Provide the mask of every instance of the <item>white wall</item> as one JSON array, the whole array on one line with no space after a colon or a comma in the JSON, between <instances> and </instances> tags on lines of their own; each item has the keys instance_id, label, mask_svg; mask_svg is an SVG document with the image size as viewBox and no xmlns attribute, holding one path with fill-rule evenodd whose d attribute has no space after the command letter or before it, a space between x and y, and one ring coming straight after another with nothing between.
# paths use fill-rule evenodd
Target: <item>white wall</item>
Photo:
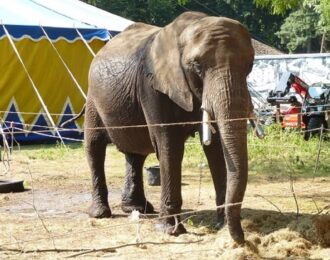
<instances>
[{"instance_id":1,"label":"white wall","mask_svg":"<svg viewBox=\"0 0 330 260\"><path fill-rule=\"evenodd\" d=\"M274 89L283 72L288 71L293 73L299 77L308 84L320 82L325 82L330 83L330 54L294 54L290 55L274 55L256 56L253 69L248 78L248 82L252 84L253 88L259 92L263 97L267 97L269 91Z\"/></svg>"}]
</instances>

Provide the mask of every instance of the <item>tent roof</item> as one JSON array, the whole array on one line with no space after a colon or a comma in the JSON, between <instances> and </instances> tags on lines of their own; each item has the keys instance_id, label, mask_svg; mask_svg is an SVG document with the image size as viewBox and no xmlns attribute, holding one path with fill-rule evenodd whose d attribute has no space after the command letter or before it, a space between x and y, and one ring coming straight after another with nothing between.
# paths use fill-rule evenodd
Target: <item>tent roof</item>
<instances>
[{"instance_id":1,"label":"tent roof","mask_svg":"<svg viewBox=\"0 0 330 260\"><path fill-rule=\"evenodd\" d=\"M62 37L72 40L78 37L75 28L78 28L86 39L89 40L96 37L105 40L109 38L109 32L115 34L123 30L134 22L112 14L77 0L0 0L0 17L1 23L8 27L8 31L15 39L19 39L23 37L29 37L36 40L44 36L40 26L47 28L47 32L52 40ZM5 34L1 25L0 30L0 38Z\"/></svg>"}]
</instances>

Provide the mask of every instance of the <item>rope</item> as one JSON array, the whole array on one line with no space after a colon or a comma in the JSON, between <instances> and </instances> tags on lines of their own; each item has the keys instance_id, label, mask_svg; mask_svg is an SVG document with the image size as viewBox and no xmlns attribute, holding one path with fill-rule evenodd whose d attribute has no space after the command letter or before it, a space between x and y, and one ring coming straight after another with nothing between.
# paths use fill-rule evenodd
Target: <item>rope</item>
<instances>
[{"instance_id":1,"label":"rope","mask_svg":"<svg viewBox=\"0 0 330 260\"><path fill-rule=\"evenodd\" d=\"M47 33L43 27L41 24L40 27L47 39L58 56L69 74L71 78L80 92L86 101L86 95L82 89L78 82L71 71L62 57L53 43L49 37Z\"/></svg>"},{"instance_id":2,"label":"rope","mask_svg":"<svg viewBox=\"0 0 330 260\"><path fill-rule=\"evenodd\" d=\"M3 114L14 114L31 115L47 115L47 113L33 112L10 111L0 110L0 113ZM75 113L49 113L50 115L55 116L75 116L79 114ZM258 108L253 110L256 112L261 112L268 109L264 108ZM317 107L329 107L329 105L318 105L320 106L314 105L316 106L309 106L310 108ZM301 112L299 113L289 114L292 115L301 115L306 114L305 112ZM266 116L270 117L273 115L265 115L259 114L260 117L264 117ZM321 112L330 112L330 109L326 109L328 110L324 110ZM279 116L282 117L287 116L282 114L282 115ZM246 118L249 119L251 118Z\"/></svg>"},{"instance_id":3,"label":"rope","mask_svg":"<svg viewBox=\"0 0 330 260\"><path fill-rule=\"evenodd\" d=\"M92 127L94 128L88 127L84 128L84 130L102 130L121 129L143 128L152 127L158 127L179 126L194 125L201 124L204 122L202 121L193 121L189 122L181 122L173 123L145 124L137 125L119 126L97 127ZM77 131L82 132L83 130L79 129L63 128L40 125L29 124L17 123L14 122L14 124L23 126L24 127L35 127L44 128L47 130L37 130L33 132L48 132L52 130L52 129L56 129L59 131ZM245 120L252 119L256 119L253 117L249 118L226 119L222 120L226 122ZM301 132L307 132L316 131L321 129L321 126L320 128L316 128L308 130L301 130ZM205 123L216 123L219 121L215 120L210 120ZM10 121L4 121L2 122L9 123L13 123ZM323 130L328 131L328 129L324 128L323 129ZM22 130L23 129L15 127L17 128L16 129Z\"/></svg>"},{"instance_id":4,"label":"rope","mask_svg":"<svg viewBox=\"0 0 330 260\"><path fill-rule=\"evenodd\" d=\"M4 111L0 111L0 113L5 114L17 114L34 115L44 115L47 113L33 112L23 112L19 111L19 112L10 111L6 111L2 110ZM74 116L78 114L74 114L58 113L49 113L50 115L57 116Z\"/></svg>"},{"instance_id":5,"label":"rope","mask_svg":"<svg viewBox=\"0 0 330 260\"><path fill-rule=\"evenodd\" d=\"M6 138L5 134L1 125L0 123L0 136L2 136L3 144L3 156L1 156L1 150L0 151L0 161L3 161L3 164L5 168L5 172L3 173L7 174L9 172L10 168L10 148ZM0 148L1 149L1 146Z\"/></svg>"},{"instance_id":6,"label":"rope","mask_svg":"<svg viewBox=\"0 0 330 260\"><path fill-rule=\"evenodd\" d=\"M101 228L97 228L92 230L90 229L84 231L80 231L76 234L71 232L69 232L65 234L52 236L53 239L74 236L78 234L80 235L83 233L97 232L97 231L105 229L110 229L120 227L126 227L129 225L135 225L138 223L134 222L128 222L123 224L109 225L105 226ZM142 217L145 217L146 220L151 220L154 222L165 219L173 217L177 217L187 215L203 212L205 211L205 209L202 209L198 210L193 210L185 212L178 213L176 214L172 214L161 216L154 218L151 219L147 216L151 216L156 214L152 214L144 215L146 214L141 214ZM46 237L40 238L22 241L11 242L9 243L0 244L0 248L4 246L8 246L17 244L21 243L36 242L50 239L49 235ZM210 210L215 210L223 208L237 206L242 205L242 202L238 202L236 203L229 203L220 205L213 208L208 209ZM129 214L126 215L129 216Z\"/></svg>"},{"instance_id":7,"label":"rope","mask_svg":"<svg viewBox=\"0 0 330 260\"><path fill-rule=\"evenodd\" d=\"M0 113L3 114L13 114L38 115L47 115L47 113L43 113L37 112L33 112L9 111L1 110ZM75 116L79 114L75 113L48 113L49 114L55 116ZM255 112L261 112L268 109L262 108L254 109ZM320 106L314 105L316 106L309 106L310 108L319 107L329 107L329 105L318 105ZM288 114L291 115L302 115L307 113L305 112L299 112L301 113ZM262 115L261 113L260 117L264 117L267 116L271 117L273 115ZM321 112L330 112L330 109L326 109L328 110L324 110ZM282 117L287 116L282 114L282 115L279 116ZM246 118L247 120L252 118Z\"/></svg>"},{"instance_id":8,"label":"rope","mask_svg":"<svg viewBox=\"0 0 330 260\"><path fill-rule=\"evenodd\" d=\"M39 131L31 131L18 128L14 127L12 128L16 129L21 131L19 132L15 132L15 134L25 134L27 133L34 134L42 136L47 137L58 139L60 137L42 133L45 132L50 132L45 130L43 132ZM83 140L81 139L79 139L64 137L62 135L61 140L72 141L79 142L83 142ZM5 134L7 134L6 132Z\"/></svg>"},{"instance_id":9,"label":"rope","mask_svg":"<svg viewBox=\"0 0 330 260\"><path fill-rule=\"evenodd\" d=\"M16 134L27 134L25 133L35 134L47 137L55 138L59 138L57 136L49 135L44 133L48 133L50 130L38 130L34 131L22 129L21 128L13 127L14 129L19 130L14 132ZM248 144L248 146L253 147L260 147L279 148L283 148L283 145L276 145ZM83 140L81 139L70 138L66 137L62 137L64 141L65 140L70 141L83 142ZM67 129L62 128L64 129L60 129L60 131L76 131L82 133L82 131L77 129L71 129L65 128ZM290 145L292 146L285 146L285 149L296 149L300 146L296 146ZM200 143L192 142L187 142L184 144L189 145L201 145ZM8 132L4 132L3 134L4 136L12 134ZM314 129L310 131L315 131L321 129L320 127L319 129ZM323 127L323 131L324 130L330 131L330 129L324 129Z\"/></svg>"},{"instance_id":10,"label":"rope","mask_svg":"<svg viewBox=\"0 0 330 260\"><path fill-rule=\"evenodd\" d=\"M80 32L77 28L76 26L75 28L77 33L85 45L92 55L94 58L96 55L95 53L89 45Z\"/></svg>"}]
</instances>

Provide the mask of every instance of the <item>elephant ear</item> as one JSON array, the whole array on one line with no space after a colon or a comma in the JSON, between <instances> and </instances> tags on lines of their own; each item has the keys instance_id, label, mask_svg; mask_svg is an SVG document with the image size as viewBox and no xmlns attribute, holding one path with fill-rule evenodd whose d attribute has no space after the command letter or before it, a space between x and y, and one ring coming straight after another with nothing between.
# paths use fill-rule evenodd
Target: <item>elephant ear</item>
<instances>
[{"instance_id":1,"label":"elephant ear","mask_svg":"<svg viewBox=\"0 0 330 260\"><path fill-rule=\"evenodd\" d=\"M193 22L194 22L205 17L205 14L196 12L187 12L181 15L170 24L163 28L159 32L155 37L150 50L150 58L151 66L154 77L154 83L153 88L165 94L179 106L187 111L193 111L193 98L192 93L186 80L184 71L181 64L181 58L179 42L179 38L183 30Z\"/></svg>"}]
</instances>

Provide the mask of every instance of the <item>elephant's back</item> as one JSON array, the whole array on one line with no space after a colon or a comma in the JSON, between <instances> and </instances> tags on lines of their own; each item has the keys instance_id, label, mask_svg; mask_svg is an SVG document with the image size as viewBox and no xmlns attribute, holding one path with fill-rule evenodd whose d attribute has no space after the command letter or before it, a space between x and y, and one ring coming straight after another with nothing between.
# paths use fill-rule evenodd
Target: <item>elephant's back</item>
<instances>
[{"instance_id":1,"label":"elephant's back","mask_svg":"<svg viewBox=\"0 0 330 260\"><path fill-rule=\"evenodd\" d=\"M135 23L127 28L122 32L110 40L99 52L96 57L96 58L107 56L105 57L114 56L116 57L121 56L130 57L141 51L147 44L151 37L161 29L160 27L150 25L142 23Z\"/></svg>"},{"instance_id":2,"label":"elephant's back","mask_svg":"<svg viewBox=\"0 0 330 260\"><path fill-rule=\"evenodd\" d=\"M110 91L113 93L117 91L121 93L129 93L133 91L132 88L136 87L132 82L136 81L139 66L138 65L141 61L147 46L151 43L153 36L161 29L158 27L141 23L135 23L121 33L110 40L96 55L91 64L89 74L89 92L97 89L101 89Z\"/></svg>"}]
</instances>

